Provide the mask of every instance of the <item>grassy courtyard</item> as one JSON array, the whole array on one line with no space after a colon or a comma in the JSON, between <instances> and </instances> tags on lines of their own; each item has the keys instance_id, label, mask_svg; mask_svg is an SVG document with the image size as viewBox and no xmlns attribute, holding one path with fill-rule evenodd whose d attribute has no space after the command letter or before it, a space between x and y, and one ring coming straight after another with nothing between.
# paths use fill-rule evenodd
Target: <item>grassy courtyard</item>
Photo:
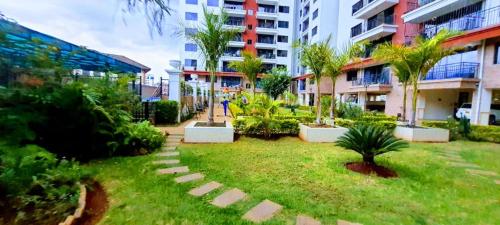
<instances>
[{"instance_id":1,"label":"grassy courtyard","mask_svg":"<svg viewBox=\"0 0 500 225\"><path fill-rule=\"evenodd\" d=\"M383 155L377 159L378 163L399 172L399 178L387 179L361 175L345 169L344 163L361 160L357 154L328 144L317 144L305 143L296 138L285 138L275 141L266 141L243 137L233 144L190 145L186 144L179 146L182 164L189 166L192 171L205 173L205 181L177 185L169 175L156 175L157 166L150 164L157 156L111 158L104 161L94 161L88 167L98 171L97 179L105 186L110 202L110 207L100 224L248 224L239 218L249 209L264 199L268 199L284 206L284 210L277 216L264 224L293 224L296 214L304 214L317 218L325 224L334 224L338 218L365 224L494 224L500 220L500 191L491 178L470 175L462 168L451 167L437 152L444 150L456 150L468 162L475 163L485 169L500 173L500 163L496 158L500 152L500 145L488 143L454 142L447 144L411 144L411 148ZM250 195L247 200L225 209L217 208L207 203L223 191L236 187ZM190 189L209 181L217 181L224 184L223 188L201 198L196 198L186 194Z\"/></svg>"}]
</instances>

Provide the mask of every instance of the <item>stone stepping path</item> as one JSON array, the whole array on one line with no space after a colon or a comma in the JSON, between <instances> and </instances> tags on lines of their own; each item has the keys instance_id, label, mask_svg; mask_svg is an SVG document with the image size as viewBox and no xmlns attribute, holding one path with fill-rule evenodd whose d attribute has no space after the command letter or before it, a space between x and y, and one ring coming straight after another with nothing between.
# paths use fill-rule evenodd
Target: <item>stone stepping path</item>
<instances>
[{"instance_id":1,"label":"stone stepping path","mask_svg":"<svg viewBox=\"0 0 500 225\"><path fill-rule=\"evenodd\" d=\"M169 147L178 147L176 146L180 145L180 141L179 143L175 143L169 142L171 143L166 142L168 143L164 146Z\"/></svg>"},{"instance_id":2,"label":"stone stepping path","mask_svg":"<svg viewBox=\"0 0 500 225\"><path fill-rule=\"evenodd\" d=\"M224 208L237 202L242 200L246 197L246 193L236 188L229 190L218 196L210 203L213 205L222 208Z\"/></svg>"},{"instance_id":3,"label":"stone stepping path","mask_svg":"<svg viewBox=\"0 0 500 225\"><path fill-rule=\"evenodd\" d=\"M470 168L481 168L478 165L470 163L453 162L449 162L450 165L454 167Z\"/></svg>"},{"instance_id":4,"label":"stone stepping path","mask_svg":"<svg viewBox=\"0 0 500 225\"><path fill-rule=\"evenodd\" d=\"M359 223L355 223L343 220L337 220L337 225L363 225Z\"/></svg>"},{"instance_id":5,"label":"stone stepping path","mask_svg":"<svg viewBox=\"0 0 500 225\"><path fill-rule=\"evenodd\" d=\"M167 174L174 174L183 173L187 173L189 172L189 168L187 166L184 166L180 167L175 167L164 169L160 169L158 170L158 174L162 175Z\"/></svg>"},{"instance_id":6,"label":"stone stepping path","mask_svg":"<svg viewBox=\"0 0 500 225\"><path fill-rule=\"evenodd\" d=\"M204 175L200 173L193 173L195 174L191 174L175 178L175 182L178 183L185 183L193 181L200 180L204 178Z\"/></svg>"},{"instance_id":7,"label":"stone stepping path","mask_svg":"<svg viewBox=\"0 0 500 225\"><path fill-rule=\"evenodd\" d=\"M495 172L491 171L480 170L472 169L466 169L467 172L473 175L491 176L496 176L499 175Z\"/></svg>"},{"instance_id":8,"label":"stone stepping path","mask_svg":"<svg viewBox=\"0 0 500 225\"><path fill-rule=\"evenodd\" d=\"M156 161L151 162L156 165L172 165L179 164L180 162L180 160L160 160Z\"/></svg>"},{"instance_id":9,"label":"stone stepping path","mask_svg":"<svg viewBox=\"0 0 500 225\"><path fill-rule=\"evenodd\" d=\"M296 219L296 225L321 225L321 222L318 221L311 217L303 215L298 215Z\"/></svg>"},{"instance_id":10,"label":"stone stepping path","mask_svg":"<svg viewBox=\"0 0 500 225\"><path fill-rule=\"evenodd\" d=\"M161 152L163 153L158 153L157 156L160 157L167 157L178 156L181 154L178 152Z\"/></svg>"},{"instance_id":11,"label":"stone stepping path","mask_svg":"<svg viewBox=\"0 0 500 225\"><path fill-rule=\"evenodd\" d=\"M205 195L223 186L223 185L217 182L213 181L206 184L196 188L190 190L188 193L191 195L198 197Z\"/></svg>"},{"instance_id":12,"label":"stone stepping path","mask_svg":"<svg viewBox=\"0 0 500 225\"><path fill-rule=\"evenodd\" d=\"M175 151L177 148L178 147L162 147L162 151Z\"/></svg>"},{"instance_id":13,"label":"stone stepping path","mask_svg":"<svg viewBox=\"0 0 500 225\"><path fill-rule=\"evenodd\" d=\"M495 183L498 185L500 185L500 180L495 180Z\"/></svg>"},{"instance_id":14,"label":"stone stepping path","mask_svg":"<svg viewBox=\"0 0 500 225\"><path fill-rule=\"evenodd\" d=\"M244 214L242 218L256 223L259 223L270 219L275 215L281 211L283 207L282 206L278 204L268 200L264 200L264 201L260 203L251 209L246 213Z\"/></svg>"}]
</instances>

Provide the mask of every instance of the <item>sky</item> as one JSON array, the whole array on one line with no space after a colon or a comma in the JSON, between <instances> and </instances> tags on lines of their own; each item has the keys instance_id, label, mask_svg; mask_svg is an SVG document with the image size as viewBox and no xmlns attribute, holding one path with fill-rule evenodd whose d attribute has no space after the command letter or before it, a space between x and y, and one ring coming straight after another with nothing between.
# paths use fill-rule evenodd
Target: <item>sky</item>
<instances>
[{"instance_id":1,"label":"sky","mask_svg":"<svg viewBox=\"0 0 500 225\"><path fill-rule=\"evenodd\" d=\"M123 55L152 68L150 74L166 77L165 69L168 65L169 60L178 60L179 49L179 39L174 32L178 20L175 13L165 21L164 35L160 36L154 31L150 30L144 13L139 10L131 14L125 9L125 0L0 0L0 12L7 17L16 21L20 24L27 27L72 43L102 52ZM179 0L171 0L170 4L173 9L177 8Z\"/></svg>"}]
</instances>

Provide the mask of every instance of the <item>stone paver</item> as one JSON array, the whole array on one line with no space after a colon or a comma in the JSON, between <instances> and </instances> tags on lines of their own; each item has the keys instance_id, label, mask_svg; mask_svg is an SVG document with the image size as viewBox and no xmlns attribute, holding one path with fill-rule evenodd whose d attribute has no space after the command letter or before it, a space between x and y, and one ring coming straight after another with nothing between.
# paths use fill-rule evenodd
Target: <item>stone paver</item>
<instances>
[{"instance_id":1,"label":"stone paver","mask_svg":"<svg viewBox=\"0 0 500 225\"><path fill-rule=\"evenodd\" d=\"M449 162L450 165L454 167L458 167L471 168L479 168L479 166L475 164L469 163L452 162Z\"/></svg>"},{"instance_id":2,"label":"stone paver","mask_svg":"<svg viewBox=\"0 0 500 225\"><path fill-rule=\"evenodd\" d=\"M471 169L466 169L466 171L473 175L477 175L492 176L497 176L497 173L492 171L479 170Z\"/></svg>"},{"instance_id":3,"label":"stone paver","mask_svg":"<svg viewBox=\"0 0 500 225\"><path fill-rule=\"evenodd\" d=\"M498 185L500 185L500 180L495 180L495 183Z\"/></svg>"},{"instance_id":4,"label":"stone paver","mask_svg":"<svg viewBox=\"0 0 500 225\"><path fill-rule=\"evenodd\" d=\"M343 220L337 220L337 225L363 225L359 223L355 223Z\"/></svg>"},{"instance_id":5,"label":"stone paver","mask_svg":"<svg viewBox=\"0 0 500 225\"><path fill-rule=\"evenodd\" d=\"M179 156L180 155L179 152L161 152L163 153L159 153L156 155L160 157L164 157Z\"/></svg>"},{"instance_id":6,"label":"stone paver","mask_svg":"<svg viewBox=\"0 0 500 225\"><path fill-rule=\"evenodd\" d=\"M200 173L194 173L196 174L191 174L175 178L176 183L184 183L192 181L199 180L204 178L204 175Z\"/></svg>"},{"instance_id":7,"label":"stone paver","mask_svg":"<svg viewBox=\"0 0 500 225\"><path fill-rule=\"evenodd\" d=\"M298 215L296 219L296 225L321 225L321 222L318 221L311 217L303 215Z\"/></svg>"},{"instance_id":8,"label":"stone paver","mask_svg":"<svg viewBox=\"0 0 500 225\"><path fill-rule=\"evenodd\" d=\"M164 169L160 169L159 168L158 173L163 175L164 174L174 174L183 173L187 173L189 172L189 168L187 166L184 166L180 167L175 167Z\"/></svg>"},{"instance_id":9,"label":"stone paver","mask_svg":"<svg viewBox=\"0 0 500 225\"><path fill-rule=\"evenodd\" d=\"M156 161L153 161L152 163L157 165L161 164L168 165L172 165L179 164L180 162L180 160L160 160Z\"/></svg>"},{"instance_id":10,"label":"stone paver","mask_svg":"<svg viewBox=\"0 0 500 225\"><path fill-rule=\"evenodd\" d=\"M194 196L199 197L209 193L223 186L223 185L217 182L213 181L206 184L196 188L192 189L188 192L189 194Z\"/></svg>"},{"instance_id":11,"label":"stone paver","mask_svg":"<svg viewBox=\"0 0 500 225\"><path fill-rule=\"evenodd\" d=\"M242 200L246 197L246 193L245 193L240 190L236 188L229 190L218 196L211 202L211 204L221 208L224 208L237 202Z\"/></svg>"},{"instance_id":12,"label":"stone paver","mask_svg":"<svg viewBox=\"0 0 500 225\"><path fill-rule=\"evenodd\" d=\"M270 219L275 215L281 211L283 207L280 205L269 200L264 200L264 201L260 203L251 209L246 213L243 216L244 219L257 223L259 223Z\"/></svg>"},{"instance_id":13,"label":"stone paver","mask_svg":"<svg viewBox=\"0 0 500 225\"><path fill-rule=\"evenodd\" d=\"M175 151L177 147L162 147L162 151Z\"/></svg>"},{"instance_id":14,"label":"stone paver","mask_svg":"<svg viewBox=\"0 0 500 225\"><path fill-rule=\"evenodd\" d=\"M166 146L167 147L176 147L181 144L179 143L181 142L169 142L171 143L167 143Z\"/></svg>"}]
</instances>

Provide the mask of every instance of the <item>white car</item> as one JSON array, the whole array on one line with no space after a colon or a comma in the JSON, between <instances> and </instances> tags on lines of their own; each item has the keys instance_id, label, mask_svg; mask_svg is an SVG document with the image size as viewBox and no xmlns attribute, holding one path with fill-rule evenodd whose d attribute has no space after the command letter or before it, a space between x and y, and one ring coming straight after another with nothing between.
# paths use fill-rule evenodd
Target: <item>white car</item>
<instances>
[{"instance_id":1,"label":"white car","mask_svg":"<svg viewBox=\"0 0 500 225\"><path fill-rule=\"evenodd\" d=\"M466 117L464 118L470 119L471 113L471 108L472 104L470 103L465 103L457 109L456 116L458 118ZM500 119L500 104L492 104L490 110L489 120L489 124L496 124L497 119Z\"/></svg>"}]
</instances>

